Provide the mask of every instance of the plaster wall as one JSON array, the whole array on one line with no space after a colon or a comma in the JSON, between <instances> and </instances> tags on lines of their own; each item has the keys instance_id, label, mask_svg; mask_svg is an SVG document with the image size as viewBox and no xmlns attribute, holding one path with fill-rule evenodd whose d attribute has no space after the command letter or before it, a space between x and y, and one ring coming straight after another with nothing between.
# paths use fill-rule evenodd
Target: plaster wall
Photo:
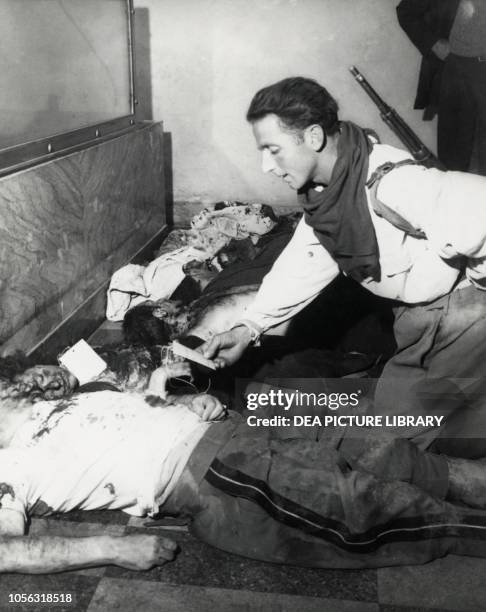
<instances>
[{"instance_id":1,"label":"plaster wall","mask_svg":"<svg viewBox=\"0 0 486 612\"><path fill-rule=\"evenodd\" d=\"M420 57L398 25L395 10L398 0L135 0L135 9L143 9L147 16L150 38L136 43L149 46L152 77L152 104L154 119L164 121L165 130L171 133L173 156L173 189L176 205L185 202L194 203L236 198L256 201L261 200L274 205L293 205L296 197L279 179L263 175L251 131L244 118L251 97L260 88L286 76L302 75L314 78L329 88L340 104L341 116L376 130L384 142L399 144L395 137L380 119L377 110L348 72L348 66L355 64L388 103L395 108L431 149L435 149L435 124L421 121L421 112L412 110Z\"/></svg>"}]
</instances>

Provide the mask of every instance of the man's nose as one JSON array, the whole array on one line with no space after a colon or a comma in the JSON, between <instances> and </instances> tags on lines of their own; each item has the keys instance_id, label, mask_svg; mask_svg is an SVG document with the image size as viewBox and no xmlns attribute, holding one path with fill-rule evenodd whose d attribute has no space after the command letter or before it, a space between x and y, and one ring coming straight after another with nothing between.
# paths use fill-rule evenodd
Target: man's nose
<instances>
[{"instance_id":1,"label":"man's nose","mask_svg":"<svg viewBox=\"0 0 486 612\"><path fill-rule=\"evenodd\" d=\"M277 165L273 157L269 151L263 149L262 154L262 170L265 174L266 173L274 171L277 167Z\"/></svg>"}]
</instances>

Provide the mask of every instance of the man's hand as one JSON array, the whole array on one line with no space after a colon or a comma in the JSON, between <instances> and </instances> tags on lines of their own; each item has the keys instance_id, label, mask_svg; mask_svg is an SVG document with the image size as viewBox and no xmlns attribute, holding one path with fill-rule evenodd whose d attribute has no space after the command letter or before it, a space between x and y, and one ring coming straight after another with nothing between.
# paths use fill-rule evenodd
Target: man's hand
<instances>
[{"instance_id":1,"label":"man's hand","mask_svg":"<svg viewBox=\"0 0 486 612\"><path fill-rule=\"evenodd\" d=\"M155 566L159 566L165 564L166 562L174 559L177 548L177 544L173 540L155 535L136 534L114 537L115 553L114 563L119 566L128 569L137 571L150 569Z\"/></svg>"},{"instance_id":2,"label":"man's hand","mask_svg":"<svg viewBox=\"0 0 486 612\"><path fill-rule=\"evenodd\" d=\"M167 401L176 404L183 405L196 414L204 421L213 421L222 419L226 415L227 409L217 398L211 395L203 393L195 394L171 395L167 396Z\"/></svg>"},{"instance_id":3,"label":"man's hand","mask_svg":"<svg viewBox=\"0 0 486 612\"><path fill-rule=\"evenodd\" d=\"M190 410L194 412L204 421L212 421L221 419L226 413L226 407L214 396L207 394L200 394L192 396L192 400L189 406Z\"/></svg>"},{"instance_id":4,"label":"man's hand","mask_svg":"<svg viewBox=\"0 0 486 612\"><path fill-rule=\"evenodd\" d=\"M65 369L59 366L53 365L39 365L29 368L15 377L14 383L19 394L27 394L31 399L44 400L50 400L64 397L74 390L77 385L77 379Z\"/></svg>"},{"instance_id":5,"label":"man's hand","mask_svg":"<svg viewBox=\"0 0 486 612\"><path fill-rule=\"evenodd\" d=\"M244 326L238 326L228 331L216 335L209 341L200 346L197 350L202 353L205 357L213 360L217 368L223 368L234 364L242 355L250 343L251 337L250 329Z\"/></svg>"},{"instance_id":6,"label":"man's hand","mask_svg":"<svg viewBox=\"0 0 486 612\"><path fill-rule=\"evenodd\" d=\"M439 39L432 47L432 51L440 60L444 61L450 53L450 47L448 39Z\"/></svg>"}]
</instances>

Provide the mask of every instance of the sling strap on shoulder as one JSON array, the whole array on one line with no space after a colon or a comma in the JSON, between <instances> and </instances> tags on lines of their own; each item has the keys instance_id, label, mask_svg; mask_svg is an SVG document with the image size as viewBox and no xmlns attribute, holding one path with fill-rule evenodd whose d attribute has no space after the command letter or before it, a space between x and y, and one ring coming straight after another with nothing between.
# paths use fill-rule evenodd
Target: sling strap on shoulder
<instances>
[{"instance_id":1,"label":"sling strap on shoulder","mask_svg":"<svg viewBox=\"0 0 486 612\"><path fill-rule=\"evenodd\" d=\"M421 165L421 163L412 159L406 159L395 163L391 162L386 162L378 167L373 173L366 184L370 191L371 200L373 208L376 214L407 234L419 239L426 239L426 234L420 229L416 228L399 214L378 199L377 192L381 179L392 170L407 165Z\"/></svg>"}]
</instances>

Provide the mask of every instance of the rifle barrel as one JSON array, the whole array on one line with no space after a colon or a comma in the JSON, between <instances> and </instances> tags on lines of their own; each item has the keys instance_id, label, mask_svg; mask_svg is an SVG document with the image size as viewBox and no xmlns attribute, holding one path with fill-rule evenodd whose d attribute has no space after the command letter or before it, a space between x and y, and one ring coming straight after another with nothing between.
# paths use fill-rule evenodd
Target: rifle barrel
<instances>
[{"instance_id":1,"label":"rifle barrel","mask_svg":"<svg viewBox=\"0 0 486 612\"><path fill-rule=\"evenodd\" d=\"M349 70L355 79L368 95L378 108L382 119L398 137L416 160L421 162L425 165L444 169L442 164L426 146L412 129L408 125L398 113L383 100L362 74L355 66L351 66Z\"/></svg>"},{"instance_id":2,"label":"rifle barrel","mask_svg":"<svg viewBox=\"0 0 486 612\"><path fill-rule=\"evenodd\" d=\"M377 106L381 112L387 112L391 110L389 106L379 95L362 74L355 66L351 66L350 71L353 76Z\"/></svg>"}]
</instances>

